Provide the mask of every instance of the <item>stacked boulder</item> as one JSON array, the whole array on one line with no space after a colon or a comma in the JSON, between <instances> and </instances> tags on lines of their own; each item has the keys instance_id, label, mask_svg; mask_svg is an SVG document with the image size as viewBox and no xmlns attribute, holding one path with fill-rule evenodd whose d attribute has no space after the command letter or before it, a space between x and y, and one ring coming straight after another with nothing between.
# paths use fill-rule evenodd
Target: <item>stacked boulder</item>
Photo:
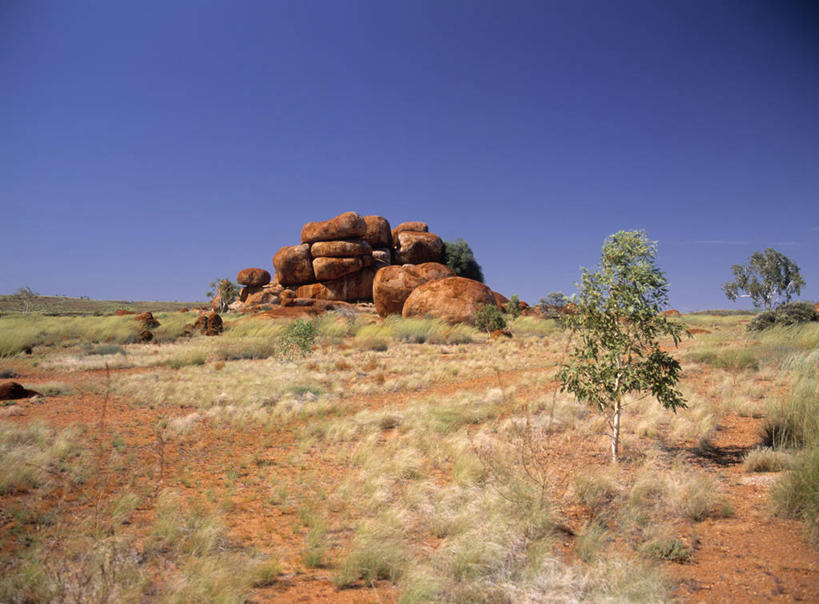
<instances>
[{"instance_id":1,"label":"stacked boulder","mask_svg":"<svg viewBox=\"0 0 819 604\"><path fill-rule=\"evenodd\" d=\"M301 234L302 244L280 248L273 260L278 284L293 291L294 299L354 301L373 301L373 281L380 270L395 264L414 264L441 261L443 254L443 241L437 235L428 232L428 225L418 222L404 223L392 230L386 218L379 216L361 216L355 212L347 212L329 220L304 224Z\"/></svg>"}]
</instances>

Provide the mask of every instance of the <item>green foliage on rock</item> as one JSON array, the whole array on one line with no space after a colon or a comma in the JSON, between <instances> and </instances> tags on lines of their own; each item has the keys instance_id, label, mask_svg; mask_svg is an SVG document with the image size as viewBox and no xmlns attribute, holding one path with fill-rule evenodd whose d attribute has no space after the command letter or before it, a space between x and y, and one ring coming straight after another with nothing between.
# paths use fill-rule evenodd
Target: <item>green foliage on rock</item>
<instances>
[{"instance_id":1,"label":"green foliage on rock","mask_svg":"<svg viewBox=\"0 0 819 604\"><path fill-rule=\"evenodd\" d=\"M736 281L725 283L722 287L729 300L734 301L739 297L750 297L756 307L770 311L789 301L794 294L799 294L805 282L800 273L799 267L788 257L771 248L767 248L764 252L755 251L744 265L736 264L731 267Z\"/></svg>"},{"instance_id":2,"label":"green foliage on rock","mask_svg":"<svg viewBox=\"0 0 819 604\"><path fill-rule=\"evenodd\" d=\"M463 277L475 280L483 283L484 279L481 267L476 260L473 252L468 243L463 239L459 237L455 242L444 241L444 254L443 263L453 270L457 276Z\"/></svg>"},{"instance_id":3,"label":"green foliage on rock","mask_svg":"<svg viewBox=\"0 0 819 604\"><path fill-rule=\"evenodd\" d=\"M656 246L643 231L620 231L607 238L603 245L600 263L594 272L584 269L576 300L577 312L565 319L579 340L574 346L568 363L559 371L563 391L569 391L601 412L609 415L612 461L617 462L619 444L620 420L624 397L630 393L650 392L663 407L675 410L686 405L682 396L675 387L681 372L680 363L661 348L658 338L669 335L677 345L684 331L683 325L658 314L668 303L668 283L663 273L655 264Z\"/></svg>"},{"instance_id":4,"label":"green foliage on rock","mask_svg":"<svg viewBox=\"0 0 819 604\"><path fill-rule=\"evenodd\" d=\"M506 321L503 315L496 305L486 304L476 312L475 325L477 329L490 333L497 330L506 328Z\"/></svg>"}]
</instances>

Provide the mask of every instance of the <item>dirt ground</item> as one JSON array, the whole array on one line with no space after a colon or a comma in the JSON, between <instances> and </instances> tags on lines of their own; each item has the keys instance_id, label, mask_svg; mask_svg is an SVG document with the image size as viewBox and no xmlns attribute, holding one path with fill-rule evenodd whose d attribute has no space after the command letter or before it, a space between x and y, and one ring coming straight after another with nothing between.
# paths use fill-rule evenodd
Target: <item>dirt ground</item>
<instances>
[{"instance_id":1,"label":"dirt ground","mask_svg":"<svg viewBox=\"0 0 819 604\"><path fill-rule=\"evenodd\" d=\"M57 429L82 426L82 436L94 466L91 480L80 487L57 488L30 504L57 511L59 518L77 518L93 512L95 502L110 499L127 488L150 494L169 486L179 490L191 506L204 503L221 511L232 541L242 547L272 553L281 561L282 572L274 584L252 590L252 602L392 602L399 596L396 587L384 579L346 589L337 588L332 578L354 534L355 508L337 504L333 496L349 476L354 462L351 443L315 441L303 437L312 420L298 418L270 427L250 423L239 428L206 417L182 437L166 442L157 436L157 422L187 416L192 409L183 405L142 406L125 396L108 392L110 383L119 375L150 373L153 368L72 371L45 369L26 360L11 360L1 365L18 373L16 380L36 390L39 384L57 381L70 387L70 394L21 401L4 409L3 421L24 424L42 420ZM758 443L763 417L745 417L725 408L720 414L708 451L702 451L693 440L679 439L670 446L690 464L716 479L732 511L728 517L711 517L697 523L686 523L681 530L697 545L689 562L660 562L676 599L687 602L819 602L819 552L805 541L801 523L772 515L768 493L778 474L749 472L741 465L744 454ZM438 377L406 391L355 394L345 398L343 413L350 417L363 409L401 408L407 401L515 385L515 397L523 401L555 390L554 367L529 367L538 352L536 345L520 352L519 363L487 375ZM608 465L605 434L578 435L556 440L548 452L555 472L569 484L573 475ZM310 569L300 559L306 532L299 515L305 506L317 506L326 518L331 539L326 564ZM568 529L559 539L558 548L568 563L579 564L573 541L589 513L566 496L560 510ZM20 543L11 529L16 522L8 511L26 499L26 493L0 496L0 546L7 555L19 551ZM138 536L154 520L150 497L137 508L127 529ZM370 372L349 377L349 387L383 379ZM286 488L288 501L271 503L271 493ZM714 376L705 370L695 378L705 383ZM635 436L630 448L639 449L643 437ZM468 346L496 346L489 340ZM115 449L121 462L111 461ZM260 361L236 361L252 365ZM208 370L219 371L211 362Z\"/></svg>"}]
</instances>

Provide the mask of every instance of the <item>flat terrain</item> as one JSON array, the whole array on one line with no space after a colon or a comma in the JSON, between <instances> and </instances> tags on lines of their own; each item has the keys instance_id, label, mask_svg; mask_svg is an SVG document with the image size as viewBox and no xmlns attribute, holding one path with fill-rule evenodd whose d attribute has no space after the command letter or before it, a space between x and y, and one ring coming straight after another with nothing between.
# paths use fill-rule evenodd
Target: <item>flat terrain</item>
<instances>
[{"instance_id":1,"label":"flat terrain","mask_svg":"<svg viewBox=\"0 0 819 604\"><path fill-rule=\"evenodd\" d=\"M800 521L774 515L770 493L785 471L757 471L745 458L758 449L769 410L791 396L799 363L816 364L816 332L783 331L776 339L746 336L747 316L683 316L694 335L674 352L685 368L681 386L689 407L673 415L649 398L631 400L625 412L622 461L609 464L607 419L559 390L555 371L564 360L570 336L551 321L524 317L511 324L512 338L492 339L467 327L452 328L433 321L381 320L364 312L356 317L329 314L316 321L317 339L305 355L278 347L288 323L257 318L228 317L221 337L178 337L196 313L154 313L160 322L155 343L133 343L133 317L105 317L106 332L93 329L94 317L0 318L0 338L29 321L30 356L13 347L0 362L3 374L44 395L3 404L0 410L0 505L0 600L337 602L610 601L761 602L819 601L819 556ZM787 469L797 452L762 450L769 457Z\"/></svg>"}]
</instances>

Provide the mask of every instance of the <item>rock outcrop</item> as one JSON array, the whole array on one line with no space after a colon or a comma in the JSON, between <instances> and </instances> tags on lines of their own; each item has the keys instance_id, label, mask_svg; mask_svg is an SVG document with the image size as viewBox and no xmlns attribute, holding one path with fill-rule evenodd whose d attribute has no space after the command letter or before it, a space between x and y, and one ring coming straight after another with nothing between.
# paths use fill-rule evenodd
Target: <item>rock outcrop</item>
<instances>
[{"instance_id":1,"label":"rock outcrop","mask_svg":"<svg viewBox=\"0 0 819 604\"><path fill-rule=\"evenodd\" d=\"M480 282L465 278L456 276L426 282L414 289L407 298L403 306L402 315L406 317L428 317L439 318L449 323L463 323L474 324L476 313L485 305L496 305L495 298L492 290Z\"/></svg>"},{"instance_id":2,"label":"rock outcrop","mask_svg":"<svg viewBox=\"0 0 819 604\"><path fill-rule=\"evenodd\" d=\"M346 212L328 220L304 224L301 233L301 244L281 247L272 260L276 273L271 281L265 281L263 269L246 269L240 272L239 281L245 286L230 309L264 311L277 303L282 307L307 305L308 301L375 302L379 314L401 313L404 301L415 287L430 280L455 275L452 271L439 263L443 257L443 241L423 222L405 222L392 229L387 219L378 215L361 216L355 212ZM381 284L380 295L373 294L377 283ZM391 271L379 280L379 275L386 270Z\"/></svg>"},{"instance_id":3,"label":"rock outcrop","mask_svg":"<svg viewBox=\"0 0 819 604\"><path fill-rule=\"evenodd\" d=\"M389 266L377 272L373 284L373 299L376 311L382 318L392 314L401 314L406 300L414 289L426 282L437 279L454 276L454 272L447 266L437 263L426 263L419 265Z\"/></svg>"},{"instance_id":4,"label":"rock outcrop","mask_svg":"<svg viewBox=\"0 0 819 604\"><path fill-rule=\"evenodd\" d=\"M38 392L24 388L20 383L12 381L8 381L0 383L0 401L11 400L15 400L32 397L33 396L42 396Z\"/></svg>"}]
</instances>

